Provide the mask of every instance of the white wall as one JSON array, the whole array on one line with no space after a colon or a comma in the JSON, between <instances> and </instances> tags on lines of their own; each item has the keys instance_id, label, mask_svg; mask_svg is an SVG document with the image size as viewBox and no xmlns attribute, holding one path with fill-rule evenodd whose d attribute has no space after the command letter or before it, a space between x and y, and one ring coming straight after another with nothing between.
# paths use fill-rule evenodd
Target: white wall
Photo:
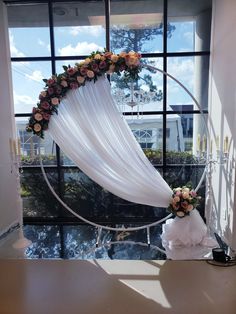
<instances>
[{"instance_id":1,"label":"white wall","mask_svg":"<svg viewBox=\"0 0 236 314\"><path fill-rule=\"evenodd\" d=\"M229 161L223 165L216 165L213 170L213 179L212 183L213 189L213 208L209 216L209 224L212 229L216 231L236 250L236 214L235 203L236 199L235 188L235 152L236 130L236 59L235 55L236 47L236 0L213 0L213 16L211 50L210 81L210 103L210 115L211 137L213 140L213 148L214 158L216 158L216 137L219 136L220 140L220 149L223 150L224 137L228 136L230 144L229 155Z\"/></svg>"},{"instance_id":2,"label":"white wall","mask_svg":"<svg viewBox=\"0 0 236 314\"><path fill-rule=\"evenodd\" d=\"M9 138L13 138L15 134L14 125L13 99L12 92L12 82L10 73L10 58L8 34L7 27L6 8L2 1L0 0L0 79L1 77L0 84L0 235L9 229L9 227L13 225L18 221L17 212L17 199L16 180L15 176L11 171L11 163L9 144Z\"/></svg>"}]
</instances>

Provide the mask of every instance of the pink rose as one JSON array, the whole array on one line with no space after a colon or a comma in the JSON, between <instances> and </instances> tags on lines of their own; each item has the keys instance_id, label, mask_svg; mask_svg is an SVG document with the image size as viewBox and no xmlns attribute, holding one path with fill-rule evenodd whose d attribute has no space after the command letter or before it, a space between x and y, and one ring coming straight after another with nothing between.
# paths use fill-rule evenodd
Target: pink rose
<instances>
[{"instance_id":1,"label":"pink rose","mask_svg":"<svg viewBox=\"0 0 236 314\"><path fill-rule=\"evenodd\" d=\"M197 195L197 194L193 189L191 192L190 190L190 194L192 197L196 197Z\"/></svg>"},{"instance_id":2,"label":"pink rose","mask_svg":"<svg viewBox=\"0 0 236 314\"><path fill-rule=\"evenodd\" d=\"M50 86L54 84L56 82L54 78L51 78L47 80L47 85Z\"/></svg>"},{"instance_id":3,"label":"pink rose","mask_svg":"<svg viewBox=\"0 0 236 314\"><path fill-rule=\"evenodd\" d=\"M86 67L81 67L80 69L80 73L83 77L84 76L86 75L88 70L87 69Z\"/></svg>"},{"instance_id":4,"label":"pink rose","mask_svg":"<svg viewBox=\"0 0 236 314\"><path fill-rule=\"evenodd\" d=\"M126 67L125 64L121 64L120 69L121 73L124 69L125 70Z\"/></svg>"},{"instance_id":5,"label":"pink rose","mask_svg":"<svg viewBox=\"0 0 236 314\"><path fill-rule=\"evenodd\" d=\"M106 58L110 59L110 58L112 54L111 52L105 52L104 55Z\"/></svg>"},{"instance_id":6,"label":"pink rose","mask_svg":"<svg viewBox=\"0 0 236 314\"><path fill-rule=\"evenodd\" d=\"M184 209L187 209L189 204L187 204L189 203L185 201L181 203L181 207Z\"/></svg>"},{"instance_id":7,"label":"pink rose","mask_svg":"<svg viewBox=\"0 0 236 314\"><path fill-rule=\"evenodd\" d=\"M77 68L76 68L71 67L67 69L67 72L70 76L75 74L77 70Z\"/></svg>"},{"instance_id":8,"label":"pink rose","mask_svg":"<svg viewBox=\"0 0 236 314\"><path fill-rule=\"evenodd\" d=\"M78 83L75 82L71 82L70 84L70 88L73 89L77 89L78 87Z\"/></svg>"},{"instance_id":9,"label":"pink rose","mask_svg":"<svg viewBox=\"0 0 236 314\"><path fill-rule=\"evenodd\" d=\"M106 62L105 61L101 61L99 64L99 68L102 69L106 68Z\"/></svg>"},{"instance_id":10,"label":"pink rose","mask_svg":"<svg viewBox=\"0 0 236 314\"><path fill-rule=\"evenodd\" d=\"M49 95L55 94L54 93L54 89L51 87L49 87L48 90L47 90Z\"/></svg>"},{"instance_id":11,"label":"pink rose","mask_svg":"<svg viewBox=\"0 0 236 314\"><path fill-rule=\"evenodd\" d=\"M182 192L180 191L176 191L175 195L181 197L182 196Z\"/></svg>"},{"instance_id":12,"label":"pink rose","mask_svg":"<svg viewBox=\"0 0 236 314\"><path fill-rule=\"evenodd\" d=\"M97 64L95 63L93 64L92 65L92 70L96 72L97 70L98 72L98 68L99 69Z\"/></svg>"},{"instance_id":13,"label":"pink rose","mask_svg":"<svg viewBox=\"0 0 236 314\"><path fill-rule=\"evenodd\" d=\"M53 97L52 99L51 97L51 104L54 105L58 105L59 103L59 99L57 97Z\"/></svg>"},{"instance_id":14,"label":"pink rose","mask_svg":"<svg viewBox=\"0 0 236 314\"><path fill-rule=\"evenodd\" d=\"M51 115L47 113L43 113L43 118L46 120L50 120Z\"/></svg>"},{"instance_id":15,"label":"pink rose","mask_svg":"<svg viewBox=\"0 0 236 314\"><path fill-rule=\"evenodd\" d=\"M44 108L42 109L48 110L50 107L50 105L47 101L43 101L41 104L41 108Z\"/></svg>"},{"instance_id":16,"label":"pink rose","mask_svg":"<svg viewBox=\"0 0 236 314\"><path fill-rule=\"evenodd\" d=\"M61 94L62 90L61 86L57 85L59 86L56 86L55 90L56 94L59 94L57 95Z\"/></svg>"},{"instance_id":17,"label":"pink rose","mask_svg":"<svg viewBox=\"0 0 236 314\"><path fill-rule=\"evenodd\" d=\"M193 205L189 204L187 208L188 212L189 211L193 210Z\"/></svg>"}]
</instances>

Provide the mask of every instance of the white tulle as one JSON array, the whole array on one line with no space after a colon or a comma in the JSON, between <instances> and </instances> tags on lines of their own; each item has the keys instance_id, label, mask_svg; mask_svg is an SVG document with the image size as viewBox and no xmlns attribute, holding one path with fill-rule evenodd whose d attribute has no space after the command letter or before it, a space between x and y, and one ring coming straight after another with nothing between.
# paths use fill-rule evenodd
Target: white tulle
<instances>
[{"instance_id":1,"label":"white tulle","mask_svg":"<svg viewBox=\"0 0 236 314\"><path fill-rule=\"evenodd\" d=\"M85 86L75 90L69 91L60 104L58 115L53 115L50 122L49 132L53 139L70 159L86 174L96 182L110 192L122 198L132 202L149 205L157 207L167 207L171 199L172 191L168 185L146 157L125 120L121 116L112 98L110 90L110 85L105 77L100 77L96 83L92 82L88 82Z\"/></svg>"},{"instance_id":2,"label":"white tulle","mask_svg":"<svg viewBox=\"0 0 236 314\"><path fill-rule=\"evenodd\" d=\"M162 239L164 245L172 248L178 246L189 246L187 247L198 245L202 243L207 244L205 243L207 236L207 228L198 211L195 208L190 214L190 215L183 218L176 217L172 219L167 220L163 226L163 230Z\"/></svg>"}]
</instances>

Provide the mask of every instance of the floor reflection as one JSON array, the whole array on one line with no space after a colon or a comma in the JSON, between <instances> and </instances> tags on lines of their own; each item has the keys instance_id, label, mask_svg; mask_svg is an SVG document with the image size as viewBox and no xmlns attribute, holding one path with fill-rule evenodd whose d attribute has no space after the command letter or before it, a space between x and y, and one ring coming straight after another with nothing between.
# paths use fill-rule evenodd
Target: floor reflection
<instances>
[{"instance_id":1,"label":"floor reflection","mask_svg":"<svg viewBox=\"0 0 236 314\"><path fill-rule=\"evenodd\" d=\"M160 225L150 228L150 245L147 244L147 234L146 229L132 232L118 232L103 230L97 247L96 245L98 236L96 228L86 225L25 225L24 230L25 236L33 242L31 246L27 249L25 253L28 258L52 258L75 259L112 259L135 260L153 260L164 259L166 258L165 254L158 250L158 248L163 249L160 236L161 232L161 227ZM116 227L121 227L117 225ZM115 244L110 243L115 242Z\"/></svg>"}]
</instances>

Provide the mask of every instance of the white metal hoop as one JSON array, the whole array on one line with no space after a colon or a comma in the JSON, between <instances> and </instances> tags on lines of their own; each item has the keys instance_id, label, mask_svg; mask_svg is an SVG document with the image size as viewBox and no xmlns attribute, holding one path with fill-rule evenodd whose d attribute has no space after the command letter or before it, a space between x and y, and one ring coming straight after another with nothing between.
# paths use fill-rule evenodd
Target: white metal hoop
<instances>
[{"instance_id":1,"label":"white metal hoop","mask_svg":"<svg viewBox=\"0 0 236 314\"><path fill-rule=\"evenodd\" d=\"M161 219L155 222L145 225L137 227L124 228L115 228L97 224L83 217L78 214L67 205L59 196L54 190L54 189L50 183L45 172L42 161L41 152L39 155L41 170L45 180L50 190L55 197L62 205L62 206L75 216L84 222L97 228L113 231L135 231L139 230L146 229L148 230L149 228L157 225L163 222L174 215L172 213ZM142 67L145 68L149 69L153 71L157 71L169 77L182 87L192 99L198 108L200 112L204 122L207 134L208 139L209 137L209 131L206 118L205 117L200 105L190 91L178 80L174 77L168 73L158 68L149 65L143 64ZM206 173L206 166L200 180L195 190L196 191L199 189L205 177ZM209 142L207 142L207 147L209 150Z\"/></svg>"}]
</instances>

